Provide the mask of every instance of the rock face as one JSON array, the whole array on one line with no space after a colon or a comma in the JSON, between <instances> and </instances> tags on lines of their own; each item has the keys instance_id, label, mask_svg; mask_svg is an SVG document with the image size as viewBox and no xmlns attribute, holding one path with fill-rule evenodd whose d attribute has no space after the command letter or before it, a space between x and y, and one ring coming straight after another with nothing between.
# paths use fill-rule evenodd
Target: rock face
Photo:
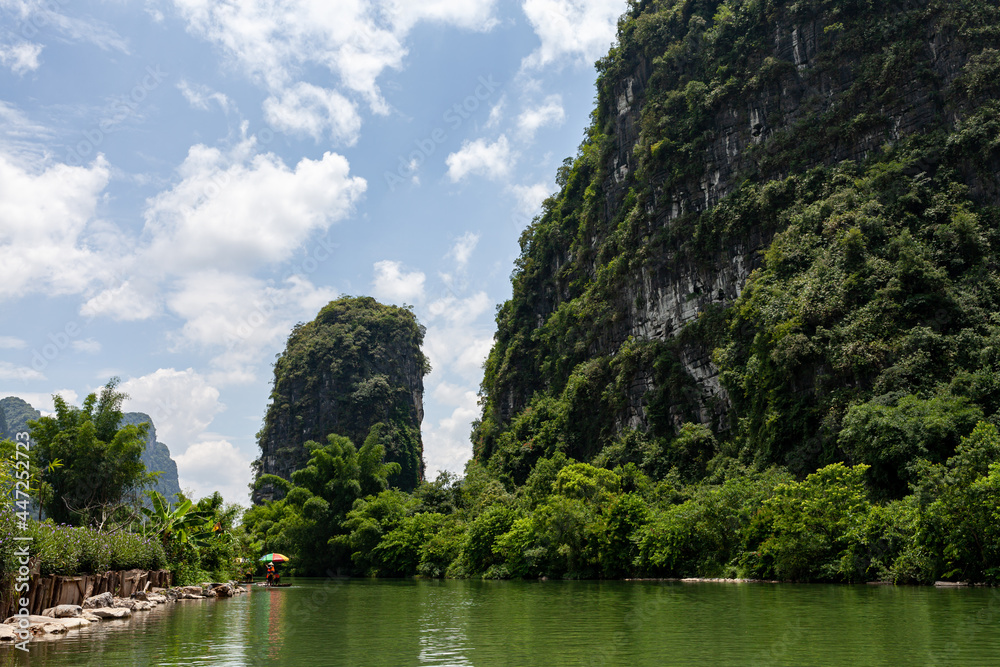
<instances>
[{"instance_id":1,"label":"rock face","mask_svg":"<svg viewBox=\"0 0 1000 667\"><path fill-rule=\"evenodd\" d=\"M310 440L322 443L333 433L348 437L358 448L373 434L384 444L387 460L398 462L403 470L389 483L411 491L424 476L421 437L423 378L430 368L420 348L425 330L409 309L383 305L368 297L344 297L325 306L314 321L296 326L275 365L274 383L259 439L260 457L255 463L256 475L273 474L288 479L292 472L304 466L308 459L304 443ZM255 502L278 497L276 490L266 486L254 493Z\"/></svg>"},{"instance_id":2,"label":"rock face","mask_svg":"<svg viewBox=\"0 0 1000 667\"><path fill-rule=\"evenodd\" d=\"M522 238L522 253L513 277L513 297L499 310L496 343L485 368L483 421L473 434L477 459L501 456L517 478L529 469L516 461L558 450L588 460L628 429L670 439L684 422L700 422L725 435L740 418L712 356L725 343L727 311L740 298L752 273L764 265L764 252L787 223L785 178L843 163L870 165L896 146L914 147L885 161L905 160L908 177L950 171L978 205L1000 205L999 156L960 134L985 101L994 102L998 55L989 42L996 11L958 2L944 10L928 0L868 3L863 10L851 2L781 1L742 4L682 1L663 3L634 2L620 24L619 44L598 65L598 109L579 155L558 171L559 191ZM567 405L557 442L538 423L546 420L547 399ZM815 390L811 379L802 379L803 396Z\"/></svg>"},{"instance_id":3,"label":"rock face","mask_svg":"<svg viewBox=\"0 0 1000 667\"><path fill-rule=\"evenodd\" d=\"M148 471L158 471L162 472L153 488L160 493L170 502L174 502L176 495L181 492L176 463L171 457L169 448L164 444L157 441L155 427L150 416L144 413L130 412L124 414L122 425L138 425L144 423L149 423L146 447L141 458Z\"/></svg>"}]
</instances>

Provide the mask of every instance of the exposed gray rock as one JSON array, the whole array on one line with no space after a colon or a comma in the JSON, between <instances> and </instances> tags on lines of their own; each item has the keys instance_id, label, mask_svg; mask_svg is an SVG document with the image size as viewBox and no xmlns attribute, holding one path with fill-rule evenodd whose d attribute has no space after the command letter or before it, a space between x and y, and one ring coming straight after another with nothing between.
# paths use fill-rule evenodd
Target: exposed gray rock
<instances>
[{"instance_id":1,"label":"exposed gray rock","mask_svg":"<svg viewBox=\"0 0 1000 667\"><path fill-rule=\"evenodd\" d=\"M114 606L114 597L111 592L105 592L105 593L85 599L82 606L85 609L94 609Z\"/></svg>"},{"instance_id":2,"label":"exposed gray rock","mask_svg":"<svg viewBox=\"0 0 1000 667\"><path fill-rule=\"evenodd\" d=\"M80 617L83 612L83 608L79 605L60 605L55 607L47 609L42 612L42 616L48 616L54 618L65 618Z\"/></svg>"},{"instance_id":3,"label":"exposed gray rock","mask_svg":"<svg viewBox=\"0 0 1000 667\"><path fill-rule=\"evenodd\" d=\"M104 607L100 608L92 609L92 614L102 619L123 619L131 617L132 613L131 609L126 608L108 607Z\"/></svg>"}]
</instances>

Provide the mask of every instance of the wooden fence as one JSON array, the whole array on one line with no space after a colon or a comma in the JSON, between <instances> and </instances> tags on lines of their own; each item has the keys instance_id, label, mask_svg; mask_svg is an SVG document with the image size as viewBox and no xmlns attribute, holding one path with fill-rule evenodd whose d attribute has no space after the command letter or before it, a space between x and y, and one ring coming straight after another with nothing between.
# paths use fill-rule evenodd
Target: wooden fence
<instances>
[{"instance_id":1,"label":"wooden fence","mask_svg":"<svg viewBox=\"0 0 1000 667\"><path fill-rule=\"evenodd\" d=\"M128 597L136 591L144 591L154 587L168 588L172 582L171 573L167 570L148 571L136 569L130 570L110 571L98 574L69 576L51 575L43 577L38 574L32 574L29 581L28 599L30 614L39 614L45 609L62 604L81 604L85 598L106 592L110 592L117 597ZM16 602L26 593L13 593L14 582L10 580L3 582L4 595L0 596L0 621L13 615L19 607Z\"/></svg>"}]
</instances>

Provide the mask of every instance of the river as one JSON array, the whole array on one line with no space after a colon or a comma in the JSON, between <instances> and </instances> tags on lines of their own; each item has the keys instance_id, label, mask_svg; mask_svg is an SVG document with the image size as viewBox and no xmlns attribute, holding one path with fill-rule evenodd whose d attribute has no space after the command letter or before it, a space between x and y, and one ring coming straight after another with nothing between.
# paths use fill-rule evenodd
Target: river
<instances>
[{"instance_id":1,"label":"river","mask_svg":"<svg viewBox=\"0 0 1000 667\"><path fill-rule=\"evenodd\" d=\"M84 667L286 665L290 666L517 665L621 665L632 667L651 665L847 665L854 667L873 665L1000 665L1000 590L851 586L646 582L515 582L383 580L298 580L288 589L271 590L255 587L251 594L230 599L180 602L124 622L102 623L55 640L33 642L28 656L9 647L0 649L0 663Z\"/></svg>"}]
</instances>

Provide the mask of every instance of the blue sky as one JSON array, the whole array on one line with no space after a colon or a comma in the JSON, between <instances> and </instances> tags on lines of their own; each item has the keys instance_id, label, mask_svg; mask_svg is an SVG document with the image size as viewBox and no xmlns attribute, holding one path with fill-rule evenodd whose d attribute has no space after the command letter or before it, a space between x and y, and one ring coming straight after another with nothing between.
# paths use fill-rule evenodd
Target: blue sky
<instances>
[{"instance_id":1,"label":"blue sky","mask_svg":"<svg viewBox=\"0 0 1000 667\"><path fill-rule=\"evenodd\" d=\"M554 188L555 169L577 150L594 104L594 61L608 52L625 0L429 0L0 0L0 308L0 396L17 395L48 412L53 392L77 403L116 374L131 397L126 409L148 412L178 463L181 486L199 496L217 489L230 501L248 504L247 483L272 379L272 363L295 322L311 320L324 304L342 294L374 296L385 303L411 304L428 331L424 347L434 370L425 380L424 456L431 476L442 469L460 472L472 452L468 439L484 359L491 345L496 305L508 297L518 237Z\"/></svg>"}]
</instances>

